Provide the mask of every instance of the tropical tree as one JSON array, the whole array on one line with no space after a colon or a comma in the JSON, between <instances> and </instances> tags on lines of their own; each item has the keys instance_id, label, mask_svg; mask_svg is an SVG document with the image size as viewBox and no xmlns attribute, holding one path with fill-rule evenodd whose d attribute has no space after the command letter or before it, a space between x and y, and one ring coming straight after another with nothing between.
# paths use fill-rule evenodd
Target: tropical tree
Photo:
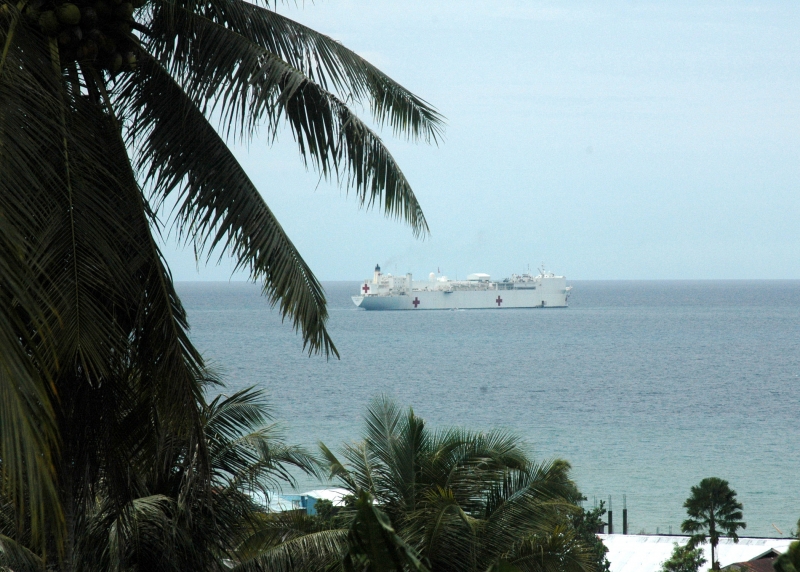
<instances>
[{"instance_id":1,"label":"tropical tree","mask_svg":"<svg viewBox=\"0 0 800 572\"><path fill-rule=\"evenodd\" d=\"M531 460L517 437L502 431L478 433L457 429L433 432L410 410L405 414L388 399L378 399L368 409L364 439L360 444L345 446L343 462L323 444L322 451L332 476L356 498L372 498L399 537L418 554L422 564L431 570L442 571L514 570L521 571L559 570L593 570L590 552L577 538L566 517L578 509L570 500L577 490L569 477L569 465L563 461L536 463Z\"/></svg>"},{"instance_id":2,"label":"tropical tree","mask_svg":"<svg viewBox=\"0 0 800 572\"><path fill-rule=\"evenodd\" d=\"M702 566L706 561L703 555L703 550L697 547L693 547L687 544L683 545L676 543L670 558L663 563L661 568L661 572L698 572Z\"/></svg>"},{"instance_id":3,"label":"tropical tree","mask_svg":"<svg viewBox=\"0 0 800 572\"><path fill-rule=\"evenodd\" d=\"M345 518L325 522L298 511L288 511L267 515L253 528L250 536L237 551L234 572L291 572L295 571L318 572L429 572L420 560L418 553L400 537L387 516L375 503L373 498L364 490L349 499Z\"/></svg>"},{"instance_id":4,"label":"tropical tree","mask_svg":"<svg viewBox=\"0 0 800 572\"><path fill-rule=\"evenodd\" d=\"M598 506L588 509L583 508L570 514L569 520L576 536L591 553L591 559L597 572L610 572L610 563L606 557L608 550L596 533L606 524L603 518L607 511L604 506L605 502L601 500ZM587 500L585 496L578 494L572 501L581 506Z\"/></svg>"},{"instance_id":5,"label":"tropical tree","mask_svg":"<svg viewBox=\"0 0 800 572\"><path fill-rule=\"evenodd\" d=\"M796 572L800 571L800 541L796 541L791 543L786 553L780 555L773 564L773 566L777 572Z\"/></svg>"},{"instance_id":6,"label":"tropical tree","mask_svg":"<svg viewBox=\"0 0 800 572\"><path fill-rule=\"evenodd\" d=\"M177 440L173 435L151 432L140 450L127 450L129 461L127 476L132 482L129 500L119 504L113 476L100 480L95 489L96 497L81 513L75 529L75 545L72 556L74 568L88 572L114 570L229 570L231 564L238 561L244 543L261 527L266 515L254 499L263 498L284 484L293 484L292 467L316 475L315 460L301 448L285 445L275 423L269 423L270 411L261 392L247 389L228 396L220 396L200 408L200 422L206 446L211 478L206 482L199 467L206 459L196 454L196 444L189 439ZM30 543L30 529L21 534L16 526L11 503L4 502L0 511L0 566L19 572L45 569L46 562Z\"/></svg>"},{"instance_id":7,"label":"tropical tree","mask_svg":"<svg viewBox=\"0 0 800 572\"><path fill-rule=\"evenodd\" d=\"M688 546L692 548L708 539L711 545L712 569L719 570L719 564L716 559L715 552L720 537L727 536L738 542L737 530L746 528L746 524L743 520L742 505L736 499L736 492L730 488L727 481L714 477L703 479L698 485L691 488L691 495L684 503L689 518L684 521L681 526L682 531L691 534Z\"/></svg>"},{"instance_id":8,"label":"tropical tree","mask_svg":"<svg viewBox=\"0 0 800 572\"><path fill-rule=\"evenodd\" d=\"M128 444L136 450L157 427L164 447L191 442L197 458L195 478L208 484L212 479L201 421L203 361L188 337L186 316L155 238L167 225L156 214L163 205L174 205L176 233L202 257L228 253L302 335L307 351L337 354L325 326L327 316L324 291L225 142L248 138L261 126L274 137L282 125L288 125L305 162L353 189L360 205L379 205L388 216L404 219L417 235L427 233L427 224L410 185L379 137L344 102L366 103L376 121L415 140L437 141L442 118L430 106L342 45L265 7L240 0L72 0L0 0L0 357L0 481L20 530L28 530L40 553L58 554L66 569L74 568L74 540L98 489L113 475L118 486L106 488L117 507L135 498L126 479Z\"/></svg>"}]
</instances>

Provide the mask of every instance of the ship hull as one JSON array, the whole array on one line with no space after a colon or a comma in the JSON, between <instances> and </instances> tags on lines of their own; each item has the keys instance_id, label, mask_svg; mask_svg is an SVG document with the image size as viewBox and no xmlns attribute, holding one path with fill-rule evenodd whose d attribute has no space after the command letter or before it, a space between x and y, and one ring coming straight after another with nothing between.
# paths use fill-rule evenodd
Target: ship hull
<instances>
[{"instance_id":1,"label":"ship hull","mask_svg":"<svg viewBox=\"0 0 800 572\"><path fill-rule=\"evenodd\" d=\"M459 309L498 309L521 308L567 308L567 292L565 288L538 288L534 289L523 289L468 291L413 291L407 294L391 295L353 296L352 299L355 305L366 310L436 310Z\"/></svg>"}]
</instances>

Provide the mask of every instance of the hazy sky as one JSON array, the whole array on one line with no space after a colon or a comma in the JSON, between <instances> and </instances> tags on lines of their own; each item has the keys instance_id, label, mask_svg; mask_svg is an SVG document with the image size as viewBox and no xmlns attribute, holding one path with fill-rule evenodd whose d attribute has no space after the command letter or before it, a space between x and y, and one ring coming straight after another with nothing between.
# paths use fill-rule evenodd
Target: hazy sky
<instances>
[{"instance_id":1,"label":"hazy sky","mask_svg":"<svg viewBox=\"0 0 800 572\"><path fill-rule=\"evenodd\" d=\"M388 130L381 134L411 182L433 232L425 241L414 239L408 226L359 209L353 197L304 168L289 130L271 148L262 138L236 153L308 263L321 280L354 280L369 276L376 261L390 272L425 274L438 267L449 276L485 271L499 278L542 263L571 279L641 279L800 278L800 6L799 2L611 1L320 0L300 6L279 6L277 10L342 42L436 107L448 119L445 140L437 147L394 139ZM164 247L176 280L228 280L231 264L196 267L191 249L179 249L171 241Z\"/></svg>"}]
</instances>

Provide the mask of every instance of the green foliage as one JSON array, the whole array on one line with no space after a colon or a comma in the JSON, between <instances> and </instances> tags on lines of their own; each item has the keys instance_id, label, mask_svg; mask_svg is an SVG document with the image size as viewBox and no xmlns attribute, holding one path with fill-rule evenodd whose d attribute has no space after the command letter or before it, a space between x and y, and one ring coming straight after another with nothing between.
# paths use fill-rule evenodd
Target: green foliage
<instances>
[{"instance_id":1,"label":"green foliage","mask_svg":"<svg viewBox=\"0 0 800 572\"><path fill-rule=\"evenodd\" d=\"M699 572L700 569L706 562L701 548L693 547L688 544L682 545L676 543L671 556L662 565L661 572Z\"/></svg>"},{"instance_id":2,"label":"green foliage","mask_svg":"<svg viewBox=\"0 0 800 572\"><path fill-rule=\"evenodd\" d=\"M720 569L715 557L715 550L721 536L727 536L738 542L737 530L746 528L746 524L743 520L742 505L736 499L736 492L730 488L727 481L714 477L701 480L700 484L691 488L691 495L684 503L689 518L684 521L681 526L682 531L691 534L689 544L690 548L709 540L712 553L712 569Z\"/></svg>"},{"instance_id":3,"label":"green foliage","mask_svg":"<svg viewBox=\"0 0 800 572\"><path fill-rule=\"evenodd\" d=\"M314 505L314 510L319 521L324 524L331 523L337 512L338 512L331 501L326 499L318 499Z\"/></svg>"},{"instance_id":4,"label":"green foliage","mask_svg":"<svg viewBox=\"0 0 800 572\"><path fill-rule=\"evenodd\" d=\"M248 389L200 405L203 440L199 443L190 438L166 443L158 443L158 431L147 433L141 451L129 451L126 477L133 482L132 495L125 503L117 503L113 479L97 481L94 491L96 495L73 525L75 543L70 554L71 564L77 569L89 572L121 569L157 571L178 570L222 570L245 557L248 544L263 527L266 516L252 501L253 493L263 493L291 480L291 467L315 475L314 459L301 449L284 444L274 426L268 424L270 413L260 392ZM0 502L0 565L19 571L41 569L45 562L30 547L30 532L15 527L14 507L6 502ZM207 481L197 469L206 462L211 470ZM204 456L197 456L198 447L205 449Z\"/></svg>"},{"instance_id":5,"label":"green foliage","mask_svg":"<svg viewBox=\"0 0 800 572\"><path fill-rule=\"evenodd\" d=\"M354 512L347 538L348 549L343 559L342 566L344 572L368 571L373 572L393 572L412 571L427 572L416 553L395 531L387 515L375 506L372 498L367 492L362 490L358 494L353 505Z\"/></svg>"},{"instance_id":6,"label":"green foliage","mask_svg":"<svg viewBox=\"0 0 800 572\"><path fill-rule=\"evenodd\" d=\"M204 260L227 253L260 284L267 298L301 333L307 351L338 355L326 329L327 311L323 289L227 145L230 141L249 138L262 126L273 136L284 125L291 130L304 162L351 190L360 205L380 207L386 215L405 220L417 235L428 232L424 214L407 180L378 135L352 109L366 106L377 122L415 140L438 141L443 119L434 109L344 46L263 6L240 0L137 0L131 3L118 0L0 0L0 362L0 478L6 513L27 536L5 534L7 546L26 546L50 566L71 566L83 548L74 544L93 522L113 526L115 543L178 540L154 533L166 522L202 523L212 504L209 486L217 477L204 431L203 360L189 339L187 319L155 237L171 229ZM175 205L174 216L166 221L155 215L164 204ZM170 554L153 546L152 555ZM131 462L151 470L131 469Z\"/></svg>"},{"instance_id":7,"label":"green foliage","mask_svg":"<svg viewBox=\"0 0 800 572\"><path fill-rule=\"evenodd\" d=\"M608 550L596 533L606 524L603 518L607 511L604 507L604 501L601 500L598 506L591 509L582 509L579 511L575 511L570 514L570 522L575 531L576 538L580 540L590 551L595 569L599 572L608 572L610 569L610 564L605 555ZM584 501L587 499L579 494L577 501Z\"/></svg>"},{"instance_id":8,"label":"green foliage","mask_svg":"<svg viewBox=\"0 0 800 572\"><path fill-rule=\"evenodd\" d=\"M791 543L786 553L782 554L774 561L773 566L777 572L796 572L800 571L800 541L796 541Z\"/></svg>"},{"instance_id":9,"label":"green foliage","mask_svg":"<svg viewBox=\"0 0 800 572\"><path fill-rule=\"evenodd\" d=\"M565 571L593 571L591 550L581 542L567 517L581 509L572 502L576 489L569 477L569 464L563 461L537 463L531 460L517 437L502 431L478 433L457 429L432 432L410 409L406 414L387 399L373 402L368 411L364 439L360 444L344 446L344 461L320 445L331 475L357 499L371 498L388 519L387 523L428 569L440 571L479 572L495 570L541 571L555 569ZM358 511L350 507L347 512L354 518Z\"/></svg>"}]
</instances>

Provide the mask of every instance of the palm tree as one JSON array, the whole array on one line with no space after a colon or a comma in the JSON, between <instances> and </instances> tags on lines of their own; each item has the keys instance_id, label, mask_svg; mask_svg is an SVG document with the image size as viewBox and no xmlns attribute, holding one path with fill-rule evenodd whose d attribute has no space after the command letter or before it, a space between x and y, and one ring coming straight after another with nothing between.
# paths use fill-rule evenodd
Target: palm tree
<instances>
[{"instance_id":1,"label":"palm tree","mask_svg":"<svg viewBox=\"0 0 800 572\"><path fill-rule=\"evenodd\" d=\"M301 448L285 445L275 424L268 424L270 412L260 391L247 389L226 397L220 396L201 408L200 420L207 449L211 478L207 483L198 477L202 459L192 452L196 444L187 439L167 444L157 437L158 432L151 432L141 451L130 451L128 478L134 483L128 489L133 495L120 504L113 476L103 479L95 491L97 496L79 515L73 557L75 568L89 572L113 570L211 570L222 571L239 561L246 542L263 528L266 515L254 499L263 498L284 484L293 484L291 467L316 475L315 460ZM44 569L45 563L30 544L30 534L18 535L13 516L0 509L0 565L19 571ZM338 542L340 534L327 535Z\"/></svg>"},{"instance_id":2,"label":"palm tree","mask_svg":"<svg viewBox=\"0 0 800 572\"><path fill-rule=\"evenodd\" d=\"M710 541L712 557L712 569L719 569L719 564L715 557L715 551L720 537L724 535L733 538L734 542L738 542L737 530L746 528L746 523L741 520L743 516L742 510L743 506L736 499L736 492L730 488L727 481L714 477L703 479L698 485L691 488L691 495L684 503L689 518L684 521L681 526L682 531L691 534L689 547L693 548L707 539Z\"/></svg>"},{"instance_id":3,"label":"palm tree","mask_svg":"<svg viewBox=\"0 0 800 572\"><path fill-rule=\"evenodd\" d=\"M575 486L569 478L569 465L563 461L535 463L529 459L519 439L505 432L475 433L459 429L431 432L411 410L405 414L389 400L379 399L368 408L365 438L360 444L344 447L345 462L340 461L326 446L320 445L331 473L356 498L366 497L374 500L400 538L418 553L421 561L428 569L438 571L462 571L511 570L524 571L559 570L565 571L592 570L589 552L576 539L565 517L577 508L568 499L574 498Z\"/></svg>"},{"instance_id":4,"label":"palm tree","mask_svg":"<svg viewBox=\"0 0 800 572\"><path fill-rule=\"evenodd\" d=\"M101 480L124 473L125 461L111 446L144 439L155 423L176 442L194 441L200 458L206 458L200 410L203 361L187 336L186 316L155 238L165 227L155 213L166 203L175 205L174 223L179 235L202 257L228 252L302 334L307 351L337 355L325 326L327 316L324 291L225 142L251 136L260 125L274 135L282 124L289 124L304 161L351 188L362 206L380 205L388 216L404 219L417 235L427 233L427 224L410 185L379 137L344 103L367 103L378 123L415 140L437 141L442 118L428 105L341 44L261 6L241 0L0 0L0 364L0 475L21 529L29 522L33 541L43 550L62 554L66 569L72 567L75 534ZM132 497L125 485L113 490L120 507ZM198 465L199 479L209 480L207 459ZM131 432L126 420L146 423Z\"/></svg>"},{"instance_id":5,"label":"palm tree","mask_svg":"<svg viewBox=\"0 0 800 572\"><path fill-rule=\"evenodd\" d=\"M321 523L318 519L297 511L290 511L267 515L254 527L250 536L239 548L233 572L291 572L300 570L306 572L330 572L334 571L351 572L429 572L420 560L416 551L399 536L384 512L374 504L374 500L366 491L360 491L358 495L350 498L346 526L332 526Z\"/></svg>"}]
</instances>

